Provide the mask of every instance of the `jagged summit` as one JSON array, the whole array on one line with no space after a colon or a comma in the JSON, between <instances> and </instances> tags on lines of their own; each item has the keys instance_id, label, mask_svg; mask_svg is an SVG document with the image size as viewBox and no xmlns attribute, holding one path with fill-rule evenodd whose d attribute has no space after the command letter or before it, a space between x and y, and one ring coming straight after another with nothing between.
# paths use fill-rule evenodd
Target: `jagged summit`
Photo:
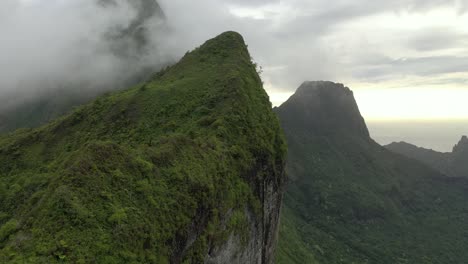
<instances>
[{"instance_id":1,"label":"jagged summit","mask_svg":"<svg viewBox=\"0 0 468 264\"><path fill-rule=\"evenodd\" d=\"M468 151L468 137L466 136L462 136L461 140L454 146L453 150L454 154L456 152L461 152Z\"/></svg>"},{"instance_id":2,"label":"jagged summit","mask_svg":"<svg viewBox=\"0 0 468 264\"><path fill-rule=\"evenodd\" d=\"M355 100L353 93L349 88L341 84L325 81L316 81L312 82L304 82L297 90L295 94L288 99L277 111L281 114L286 114L290 117L281 119L289 124L286 127L296 126L305 128L312 132L319 134L334 135L338 135L342 136L347 135L369 138L369 132Z\"/></svg>"}]
</instances>

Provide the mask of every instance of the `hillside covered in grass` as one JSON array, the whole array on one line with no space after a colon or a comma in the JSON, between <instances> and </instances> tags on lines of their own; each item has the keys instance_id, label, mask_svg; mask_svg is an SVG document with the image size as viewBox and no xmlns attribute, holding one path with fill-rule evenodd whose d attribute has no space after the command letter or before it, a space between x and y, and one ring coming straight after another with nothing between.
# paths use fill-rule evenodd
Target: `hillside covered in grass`
<instances>
[{"instance_id":1,"label":"hillside covered in grass","mask_svg":"<svg viewBox=\"0 0 468 264\"><path fill-rule=\"evenodd\" d=\"M465 263L468 258L466 247L468 243L468 182L464 179L451 179L417 161L392 153L372 140L350 90L342 85L329 82L310 82L303 84L291 98L280 107L275 109L283 126L289 146L287 171L290 181L286 191L281 223L277 263L320 263L324 264L353 263L391 264L416 263Z\"/></svg>"},{"instance_id":2,"label":"hillside covered in grass","mask_svg":"<svg viewBox=\"0 0 468 264\"><path fill-rule=\"evenodd\" d=\"M154 75L151 80L127 90L101 97L68 115L40 128L22 130L0 137L0 263L271 263L273 259L284 178L285 143L277 120L241 35L228 31L185 55L179 63Z\"/></svg>"}]
</instances>

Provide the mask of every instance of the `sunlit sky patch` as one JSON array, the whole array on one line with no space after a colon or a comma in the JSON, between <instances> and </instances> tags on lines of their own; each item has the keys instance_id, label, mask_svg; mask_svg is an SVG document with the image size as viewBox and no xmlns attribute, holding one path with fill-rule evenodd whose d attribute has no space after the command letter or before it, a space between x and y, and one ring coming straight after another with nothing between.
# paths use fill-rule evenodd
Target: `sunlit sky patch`
<instances>
[{"instance_id":1,"label":"sunlit sky patch","mask_svg":"<svg viewBox=\"0 0 468 264\"><path fill-rule=\"evenodd\" d=\"M468 119L468 51L468 15L464 12L461 2L448 2L444 5L427 6L421 9L407 7L393 10L382 10L376 13L358 15L339 23L335 23L332 17L326 18L332 21L322 25L328 29L322 32L323 28L315 31L321 32L311 42L313 46L319 46L326 55L322 65L311 58L310 65L299 62L311 72L312 78L327 79L345 83L354 90L363 115L369 120L437 120ZM292 67L284 63L279 67L266 67L264 77L273 105L279 105L292 94L293 86L275 81L279 69L285 74L295 74L287 71ZM231 13L237 16L267 19L267 13L261 6L241 9ZM277 20L283 7L291 11L294 8L275 5L276 13L272 12L272 20L281 25ZM302 16L316 16L318 10L305 8L300 11ZM321 71L326 67L330 68L322 78L313 76L312 72ZM307 53L307 49L297 49L297 53ZM293 33L300 26L296 25L290 29ZM294 19L284 24L294 25ZM320 19L310 19L314 21L320 23ZM296 20L304 19L299 16ZM301 39L307 41L307 37Z\"/></svg>"}]
</instances>

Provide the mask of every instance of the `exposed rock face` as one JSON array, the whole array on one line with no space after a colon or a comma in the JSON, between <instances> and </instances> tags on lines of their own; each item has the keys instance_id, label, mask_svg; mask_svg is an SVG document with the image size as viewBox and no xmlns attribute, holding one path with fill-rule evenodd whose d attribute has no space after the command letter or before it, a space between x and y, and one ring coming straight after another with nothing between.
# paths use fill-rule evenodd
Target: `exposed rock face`
<instances>
[{"instance_id":1,"label":"exposed rock face","mask_svg":"<svg viewBox=\"0 0 468 264\"><path fill-rule=\"evenodd\" d=\"M228 241L221 246L213 249L207 256L205 264L218 264L225 263L242 264L246 263L265 264L275 263L276 251L278 236L280 210L282 205L283 191L284 193L283 183L270 180L264 182L263 190L258 190L262 193L263 199L263 218L258 218L248 209L245 210L248 217L249 227L249 239L247 243L243 242L239 236L233 234L229 237Z\"/></svg>"}]
</instances>

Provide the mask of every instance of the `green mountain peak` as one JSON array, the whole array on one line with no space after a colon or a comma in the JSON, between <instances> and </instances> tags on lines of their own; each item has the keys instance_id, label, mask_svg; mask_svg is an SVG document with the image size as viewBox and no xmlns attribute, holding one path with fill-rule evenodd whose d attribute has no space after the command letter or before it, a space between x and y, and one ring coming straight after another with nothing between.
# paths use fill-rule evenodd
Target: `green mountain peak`
<instances>
[{"instance_id":1,"label":"green mountain peak","mask_svg":"<svg viewBox=\"0 0 468 264\"><path fill-rule=\"evenodd\" d=\"M464 247L468 242L465 232L467 225L466 220L467 179L449 178L419 162L391 152L371 140L350 90L341 85L328 82L304 83L292 98L276 109L288 141L288 156L287 173L291 180L285 195L281 221L278 263L325 263L329 264L350 263L376 263L383 264L406 263L463 263L468 257Z\"/></svg>"},{"instance_id":2,"label":"green mountain peak","mask_svg":"<svg viewBox=\"0 0 468 264\"><path fill-rule=\"evenodd\" d=\"M147 82L126 90L101 97L68 115L37 129L22 130L0 137L0 259L2 263L211 263L272 263L284 180L285 143L276 117L242 38L238 33L227 32L211 40L183 57L180 62L156 74Z\"/></svg>"},{"instance_id":3,"label":"green mountain peak","mask_svg":"<svg viewBox=\"0 0 468 264\"><path fill-rule=\"evenodd\" d=\"M369 133L366 125L361 115L352 91L342 84L324 81L317 81L313 82L305 82L297 89L296 93L287 100L277 111L282 118L282 122L288 123L284 126L287 130L292 128L320 134L328 136L345 137L360 137L364 139L369 139ZM282 115L288 113L287 117Z\"/></svg>"}]
</instances>

